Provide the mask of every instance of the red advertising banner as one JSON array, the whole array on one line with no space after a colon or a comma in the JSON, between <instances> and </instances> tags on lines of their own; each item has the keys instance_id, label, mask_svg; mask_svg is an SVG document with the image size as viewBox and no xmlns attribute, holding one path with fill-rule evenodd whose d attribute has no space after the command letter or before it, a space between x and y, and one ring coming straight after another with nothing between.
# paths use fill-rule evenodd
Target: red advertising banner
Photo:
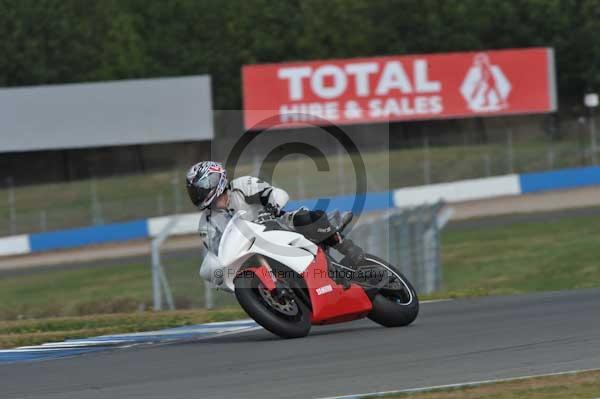
<instances>
[{"instance_id":1,"label":"red advertising banner","mask_svg":"<svg viewBox=\"0 0 600 399\"><path fill-rule=\"evenodd\" d=\"M345 59L244 66L242 70L245 126L249 129L335 124L352 124L394 121L439 119L553 112L557 105L553 49L549 48L522 49Z\"/></svg>"}]
</instances>

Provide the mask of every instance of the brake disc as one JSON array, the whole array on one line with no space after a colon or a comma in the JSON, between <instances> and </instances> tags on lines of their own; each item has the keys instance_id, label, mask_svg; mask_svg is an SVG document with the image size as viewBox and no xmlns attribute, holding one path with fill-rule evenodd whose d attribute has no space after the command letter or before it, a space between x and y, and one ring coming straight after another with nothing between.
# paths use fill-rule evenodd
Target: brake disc
<instances>
[{"instance_id":1,"label":"brake disc","mask_svg":"<svg viewBox=\"0 0 600 399\"><path fill-rule=\"evenodd\" d=\"M294 316L298 314L298 307L295 301L289 297L285 297L280 299L273 297L270 291L265 288L262 283L258 285L258 290L261 296L267 304L277 311L285 315L290 316Z\"/></svg>"}]
</instances>

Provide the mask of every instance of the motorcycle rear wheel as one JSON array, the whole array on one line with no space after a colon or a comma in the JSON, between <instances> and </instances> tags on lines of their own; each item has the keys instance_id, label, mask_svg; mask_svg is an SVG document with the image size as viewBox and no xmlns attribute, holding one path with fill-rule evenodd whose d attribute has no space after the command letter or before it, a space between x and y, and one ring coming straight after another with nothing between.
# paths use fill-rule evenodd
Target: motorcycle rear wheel
<instances>
[{"instance_id":1,"label":"motorcycle rear wheel","mask_svg":"<svg viewBox=\"0 0 600 399\"><path fill-rule=\"evenodd\" d=\"M414 288L408 279L393 266L381 259L370 254L365 254L365 264L377 265L383 269L388 270L396 281L390 283L390 287L384 286L372 301L373 308L367 317L373 321L386 327L398 327L410 325L417 318L419 311L419 302L417 294ZM391 287L392 283L394 288Z\"/></svg>"},{"instance_id":2,"label":"motorcycle rear wheel","mask_svg":"<svg viewBox=\"0 0 600 399\"><path fill-rule=\"evenodd\" d=\"M273 297L263 285L259 278L253 273L243 273L234 279L235 293L238 302L248 315L263 327L274 334L286 339L293 338L299 338L308 335L311 327L311 320L310 311L306 305L300 300L294 299L279 300Z\"/></svg>"}]
</instances>

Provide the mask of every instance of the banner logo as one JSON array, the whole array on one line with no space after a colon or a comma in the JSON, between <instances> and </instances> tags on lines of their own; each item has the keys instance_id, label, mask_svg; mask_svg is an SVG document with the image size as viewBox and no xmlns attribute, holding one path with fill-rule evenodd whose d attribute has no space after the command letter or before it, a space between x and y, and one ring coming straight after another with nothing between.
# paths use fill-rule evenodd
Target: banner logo
<instances>
[{"instance_id":1,"label":"banner logo","mask_svg":"<svg viewBox=\"0 0 600 399\"><path fill-rule=\"evenodd\" d=\"M484 53L480 53L474 56L473 64L469 70L461 86L460 90L470 109L476 112L496 112L505 109L509 107L507 100L512 86L498 65L492 65L488 55Z\"/></svg>"}]
</instances>

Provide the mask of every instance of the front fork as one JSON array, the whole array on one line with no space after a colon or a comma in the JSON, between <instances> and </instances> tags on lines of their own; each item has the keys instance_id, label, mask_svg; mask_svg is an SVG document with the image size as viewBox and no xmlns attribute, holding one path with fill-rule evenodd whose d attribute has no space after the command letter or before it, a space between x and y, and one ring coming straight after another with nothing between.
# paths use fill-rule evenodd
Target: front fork
<instances>
[{"instance_id":1,"label":"front fork","mask_svg":"<svg viewBox=\"0 0 600 399\"><path fill-rule=\"evenodd\" d=\"M272 293L277 287L276 284L277 280L270 266L266 260L263 256L256 256L257 264L243 269L238 272L238 274L242 274L246 272L250 272L254 273L268 291Z\"/></svg>"},{"instance_id":2,"label":"front fork","mask_svg":"<svg viewBox=\"0 0 600 399\"><path fill-rule=\"evenodd\" d=\"M289 299L296 299L296 291L283 280L278 279L268 262L263 256L259 255L256 258L258 262L256 266L252 266L244 269L239 273L250 272L255 274L259 280L274 298L282 300ZM302 300L310 305L305 295L302 294Z\"/></svg>"}]
</instances>

